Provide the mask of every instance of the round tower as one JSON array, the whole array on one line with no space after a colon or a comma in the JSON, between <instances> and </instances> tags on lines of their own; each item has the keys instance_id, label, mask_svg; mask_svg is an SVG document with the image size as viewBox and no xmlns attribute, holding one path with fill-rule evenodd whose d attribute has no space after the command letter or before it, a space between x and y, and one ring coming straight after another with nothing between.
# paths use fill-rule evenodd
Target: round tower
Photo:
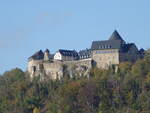
<instances>
[{"instance_id":1,"label":"round tower","mask_svg":"<svg viewBox=\"0 0 150 113\"><path fill-rule=\"evenodd\" d=\"M44 61L46 61L50 60L49 55L50 57L50 53L48 49L46 49L44 53Z\"/></svg>"}]
</instances>

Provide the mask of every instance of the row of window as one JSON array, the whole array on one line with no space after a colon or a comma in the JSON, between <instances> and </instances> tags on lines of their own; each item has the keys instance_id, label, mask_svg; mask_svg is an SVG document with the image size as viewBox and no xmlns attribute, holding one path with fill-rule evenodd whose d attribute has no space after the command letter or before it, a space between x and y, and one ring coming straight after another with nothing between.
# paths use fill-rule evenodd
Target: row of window
<instances>
[{"instance_id":1,"label":"row of window","mask_svg":"<svg viewBox=\"0 0 150 113\"><path fill-rule=\"evenodd\" d=\"M67 53L65 53L65 56L75 56L73 57L79 56L77 54Z\"/></svg>"},{"instance_id":2,"label":"row of window","mask_svg":"<svg viewBox=\"0 0 150 113\"><path fill-rule=\"evenodd\" d=\"M110 49L112 47L108 45L102 45L98 47L100 48L98 49Z\"/></svg>"},{"instance_id":3,"label":"row of window","mask_svg":"<svg viewBox=\"0 0 150 113\"><path fill-rule=\"evenodd\" d=\"M109 53L115 53L117 51L113 50L111 51L96 51L96 54L100 54Z\"/></svg>"},{"instance_id":4,"label":"row of window","mask_svg":"<svg viewBox=\"0 0 150 113\"><path fill-rule=\"evenodd\" d=\"M62 53L66 56L78 56L78 54L77 53L69 52L64 52ZM60 54L61 54L61 53L60 52Z\"/></svg>"},{"instance_id":5,"label":"row of window","mask_svg":"<svg viewBox=\"0 0 150 113\"><path fill-rule=\"evenodd\" d=\"M80 59L88 58L92 57L89 55L82 55L84 56L80 56Z\"/></svg>"}]
</instances>

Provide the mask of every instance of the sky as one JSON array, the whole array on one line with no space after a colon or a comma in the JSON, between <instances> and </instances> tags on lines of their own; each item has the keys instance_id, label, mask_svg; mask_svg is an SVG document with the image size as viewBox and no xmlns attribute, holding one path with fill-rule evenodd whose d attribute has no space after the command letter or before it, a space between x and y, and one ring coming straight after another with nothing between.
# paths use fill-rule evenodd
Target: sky
<instances>
[{"instance_id":1,"label":"sky","mask_svg":"<svg viewBox=\"0 0 150 113\"><path fill-rule=\"evenodd\" d=\"M142 48L146 49L150 48L150 6L150 0L0 0L0 75L7 71L17 67L22 69L22 70L26 71L28 58L32 55L37 51L41 49L44 51L47 47L51 53L55 53L59 49L75 49L78 51L83 49L90 48L92 41L103 40L107 40L110 36L114 30L117 30L125 41L135 43L139 49Z\"/></svg>"}]
</instances>

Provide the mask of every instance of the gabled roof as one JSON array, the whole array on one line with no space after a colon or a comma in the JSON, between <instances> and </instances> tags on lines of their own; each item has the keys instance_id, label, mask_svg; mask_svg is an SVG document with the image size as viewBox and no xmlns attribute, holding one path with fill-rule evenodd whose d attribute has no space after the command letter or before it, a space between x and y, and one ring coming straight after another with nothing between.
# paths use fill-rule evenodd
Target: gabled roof
<instances>
[{"instance_id":1,"label":"gabled roof","mask_svg":"<svg viewBox=\"0 0 150 113\"><path fill-rule=\"evenodd\" d=\"M112 34L110 38L108 39L111 40L119 40L124 41L118 32L115 30Z\"/></svg>"},{"instance_id":2,"label":"gabled roof","mask_svg":"<svg viewBox=\"0 0 150 113\"><path fill-rule=\"evenodd\" d=\"M79 51L79 56L83 56L87 55L90 56L91 54L91 49L85 49L87 50L83 50Z\"/></svg>"},{"instance_id":3,"label":"gabled roof","mask_svg":"<svg viewBox=\"0 0 150 113\"><path fill-rule=\"evenodd\" d=\"M62 53L63 56L67 56L78 57L78 53L74 50L67 50L59 49L58 53L59 51L61 55Z\"/></svg>"},{"instance_id":4,"label":"gabled roof","mask_svg":"<svg viewBox=\"0 0 150 113\"><path fill-rule=\"evenodd\" d=\"M28 58L28 59L41 60L44 58L44 54L42 50L39 50L39 51L35 53L35 54Z\"/></svg>"},{"instance_id":5,"label":"gabled roof","mask_svg":"<svg viewBox=\"0 0 150 113\"><path fill-rule=\"evenodd\" d=\"M52 59L54 59L54 54L49 54L49 58Z\"/></svg>"},{"instance_id":6,"label":"gabled roof","mask_svg":"<svg viewBox=\"0 0 150 113\"><path fill-rule=\"evenodd\" d=\"M93 41L91 49L93 50L106 49L120 49L123 44L125 44L125 42L116 30L112 33L112 34L110 38L108 39L110 40L100 41Z\"/></svg>"},{"instance_id":7,"label":"gabled roof","mask_svg":"<svg viewBox=\"0 0 150 113\"><path fill-rule=\"evenodd\" d=\"M120 40L108 40L104 41L93 41L91 49L93 50L106 49L120 49L121 48L121 44L122 44Z\"/></svg>"}]
</instances>

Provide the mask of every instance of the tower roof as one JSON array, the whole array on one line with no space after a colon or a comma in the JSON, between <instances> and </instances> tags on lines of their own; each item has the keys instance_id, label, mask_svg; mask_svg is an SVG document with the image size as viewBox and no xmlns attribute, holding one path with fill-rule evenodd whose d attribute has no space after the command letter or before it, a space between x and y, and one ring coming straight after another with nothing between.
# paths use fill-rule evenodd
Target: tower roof
<instances>
[{"instance_id":1,"label":"tower roof","mask_svg":"<svg viewBox=\"0 0 150 113\"><path fill-rule=\"evenodd\" d=\"M45 52L49 53L49 49L46 49Z\"/></svg>"},{"instance_id":2,"label":"tower roof","mask_svg":"<svg viewBox=\"0 0 150 113\"><path fill-rule=\"evenodd\" d=\"M108 39L110 40L100 41L93 41L91 49L93 50L106 49L120 49L123 44L125 44L125 42L116 30L112 33L112 34L110 38Z\"/></svg>"},{"instance_id":3,"label":"tower roof","mask_svg":"<svg viewBox=\"0 0 150 113\"><path fill-rule=\"evenodd\" d=\"M112 34L110 38L108 39L111 40L119 40L124 41L120 35L117 31L116 29Z\"/></svg>"}]
</instances>

